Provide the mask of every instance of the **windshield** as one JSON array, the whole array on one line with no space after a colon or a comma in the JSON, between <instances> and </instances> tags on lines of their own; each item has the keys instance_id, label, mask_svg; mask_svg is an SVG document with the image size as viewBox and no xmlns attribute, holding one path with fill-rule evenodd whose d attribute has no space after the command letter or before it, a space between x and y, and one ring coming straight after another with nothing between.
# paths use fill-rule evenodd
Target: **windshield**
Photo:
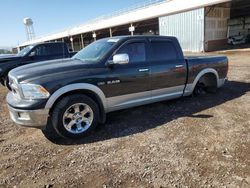
<instances>
[{"instance_id":1,"label":"windshield","mask_svg":"<svg viewBox=\"0 0 250 188\"><path fill-rule=\"evenodd\" d=\"M17 55L18 56L24 56L35 46L28 46L26 47L20 51Z\"/></svg>"},{"instance_id":2,"label":"windshield","mask_svg":"<svg viewBox=\"0 0 250 188\"><path fill-rule=\"evenodd\" d=\"M74 56L72 57L75 59L79 59L83 61L91 61L95 62L103 58L113 46L117 41L118 43L118 39L107 39L103 40L100 40L93 43L89 45L85 48L80 51Z\"/></svg>"}]
</instances>

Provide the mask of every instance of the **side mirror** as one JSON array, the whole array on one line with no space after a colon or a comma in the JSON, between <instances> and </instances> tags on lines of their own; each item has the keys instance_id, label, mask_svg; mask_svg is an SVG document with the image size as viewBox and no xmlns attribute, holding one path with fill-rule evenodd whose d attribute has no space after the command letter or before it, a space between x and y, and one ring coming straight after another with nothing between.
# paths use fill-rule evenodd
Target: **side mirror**
<instances>
[{"instance_id":1,"label":"side mirror","mask_svg":"<svg viewBox=\"0 0 250 188\"><path fill-rule=\"evenodd\" d=\"M113 56L113 60L108 62L109 65L122 64L128 64L129 62L129 58L128 54L117 54Z\"/></svg>"},{"instance_id":2,"label":"side mirror","mask_svg":"<svg viewBox=\"0 0 250 188\"><path fill-rule=\"evenodd\" d=\"M34 52L33 50L29 55L29 57L34 57L36 54L35 50Z\"/></svg>"}]
</instances>

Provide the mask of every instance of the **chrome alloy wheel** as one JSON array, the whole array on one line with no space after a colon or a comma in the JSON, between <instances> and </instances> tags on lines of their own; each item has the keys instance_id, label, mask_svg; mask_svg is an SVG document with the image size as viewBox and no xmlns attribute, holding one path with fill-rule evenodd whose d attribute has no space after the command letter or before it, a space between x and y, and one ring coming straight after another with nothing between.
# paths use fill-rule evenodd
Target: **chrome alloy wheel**
<instances>
[{"instance_id":1,"label":"chrome alloy wheel","mask_svg":"<svg viewBox=\"0 0 250 188\"><path fill-rule=\"evenodd\" d=\"M80 134L84 132L89 129L92 123L94 118L94 114L93 111L89 105L82 103L76 103L68 108L65 112L63 116L63 125L65 129L69 132L73 134Z\"/></svg>"}]
</instances>

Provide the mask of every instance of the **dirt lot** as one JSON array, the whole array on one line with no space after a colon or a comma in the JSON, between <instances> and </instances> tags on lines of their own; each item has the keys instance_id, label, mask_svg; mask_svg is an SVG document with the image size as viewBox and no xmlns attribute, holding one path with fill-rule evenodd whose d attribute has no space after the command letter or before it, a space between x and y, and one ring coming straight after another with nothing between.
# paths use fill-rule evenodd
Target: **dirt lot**
<instances>
[{"instance_id":1,"label":"dirt lot","mask_svg":"<svg viewBox=\"0 0 250 188\"><path fill-rule=\"evenodd\" d=\"M215 94L209 94L195 98L189 97L177 100L159 103L113 113L109 114L107 124L99 128L94 135L76 142L72 142L60 140L53 142L45 138L40 130L19 128L13 124L9 118L5 102L6 89L0 87L0 153L0 187L115 187L241 187L250 188L250 52L226 52L230 60L229 82Z\"/></svg>"}]
</instances>

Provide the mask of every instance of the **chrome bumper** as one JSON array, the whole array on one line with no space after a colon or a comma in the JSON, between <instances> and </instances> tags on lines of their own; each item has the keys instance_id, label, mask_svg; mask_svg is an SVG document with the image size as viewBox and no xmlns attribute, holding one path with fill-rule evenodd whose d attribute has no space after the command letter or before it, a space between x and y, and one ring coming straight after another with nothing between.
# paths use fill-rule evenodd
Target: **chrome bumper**
<instances>
[{"instance_id":1,"label":"chrome bumper","mask_svg":"<svg viewBox=\"0 0 250 188\"><path fill-rule=\"evenodd\" d=\"M17 124L21 126L28 127L38 128L42 128L46 126L47 124L48 119L49 115L49 110L45 109L35 110L23 110L15 109L9 106L8 106L11 119Z\"/></svg>"}]
</instances>

